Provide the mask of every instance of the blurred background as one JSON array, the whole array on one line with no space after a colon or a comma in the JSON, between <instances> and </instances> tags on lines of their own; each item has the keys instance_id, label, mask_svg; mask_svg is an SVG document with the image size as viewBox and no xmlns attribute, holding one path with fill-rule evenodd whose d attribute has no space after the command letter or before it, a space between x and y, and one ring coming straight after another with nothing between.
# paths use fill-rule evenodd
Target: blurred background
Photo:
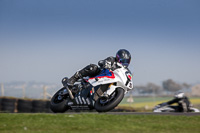
<instances>
[{"instance_id":1,"label":"blurred background","mask_svg":"<svg viewBox=\"0 0 200 133\"><path fill-rule=\"evenodd\" d=\"M135 87L133 91L128 93L122 103L131 106L135 106L139 103L148 101L152 103L141 104L137 106L148 108L162 101L172 98L175 92L180 91L184 92L193 99L192 103L200 104L200 74L200 63L199 59L200 55L200 7L200 0L105 0L40 0L0 0L0 70L1 96L8 96L24 98L49 99L61 86L61 79L64 77L70 77L78 70L91 63L97 64L99 60L107 58L109 56L114 56L119 49L128 49L133 57L129 68L134 74L133 78ZM159 99L164 97L166 99Z\"/></svg>"}]
</instances>

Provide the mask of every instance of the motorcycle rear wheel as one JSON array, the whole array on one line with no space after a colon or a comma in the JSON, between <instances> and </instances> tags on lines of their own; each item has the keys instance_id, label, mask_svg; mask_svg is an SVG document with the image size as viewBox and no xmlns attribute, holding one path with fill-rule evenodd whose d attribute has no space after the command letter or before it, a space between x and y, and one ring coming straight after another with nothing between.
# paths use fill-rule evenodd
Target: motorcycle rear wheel
<instances>
[{"instance_id":1,"label":"motorcycle rear wheel","mask_svg":"<svg viewBox=\"0 0 200 133\"><path fill-rule=\"evenodd\" d=\"M96 110L96 111L101 112L106 112L111 110L115 108L122 100L124 96L124 89L119 87L118 89L117 87L112 97L112 99L109 99L109 101L107 103L103 104L102 105L101 98L97 99L97 100L94 105L94 106Z\"/></svg>"},{"instance_id":2,"label":"motorcycle rear wheel","mask_svg":"<svg viewBox=\"0 0 200 133\"><path fill-rule=\"evenodd\" d=\"M68 106L66 105L67 101L67 100L69 97L70 96L65 96L64 98L64 95L62 99L57 98L59 97L59 93L65 89L65 87L64 87L62 88L55 93L51 100L50 105L50 109L55 113L62 113L68 110Z\"/></svg>"}]
</instances>

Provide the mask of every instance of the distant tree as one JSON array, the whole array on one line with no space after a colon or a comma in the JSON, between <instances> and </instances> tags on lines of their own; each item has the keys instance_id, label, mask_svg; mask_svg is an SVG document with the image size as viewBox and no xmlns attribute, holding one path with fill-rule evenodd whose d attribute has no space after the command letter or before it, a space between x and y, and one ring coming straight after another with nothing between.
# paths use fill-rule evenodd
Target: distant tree
<instances>
[{"instance_id":1,"label":"distant tree","mask_svg":"<svg viewBox=\"0 0 200 133\"><path fill-rule=\"evenodd\" d=\"M148 82L147 87L148 92L158 94L161 89L161 87L153 83L149 83Z\"/></svg>"},{"instance_id":2,"label":"distant tree","mask_svg":"<svg viewBox=\"0 0 200 133\"><path fill-rule=\"evenodd\" d=\"M182 89L181 85L175 82L171 79L167 79L169 80L163 81L162 86L163 84L163 89L166 91L170 92L174 92L179 90Z\"/></svg>"},{"instance_id":3,"label":"distant tree","mask_svg":"<svg viewBox=\"0 0 200 133\"><path fill-rule=\"evenodd\" d=\"M134 87L137 88L138 92L143 94L148 93L149 94L150 93L154 93L158 94L161 88L161 87L153 83L148 83L148 84L144 86L144 85Z\"/></svg>"},{"instance_id":4,"label":"distant tree","mask_svg":"<svg viewBox=\"0 0 200 133\"><path fill-rule=\"evenodd\" d=\"M192 86L186 83L184 83L182 84L183 88L188 89Z\"/></svg>"},{"instance_id":5,"label":"distant tree","mask_svg":"<svg viewBox=\"0 0 200 133\"><path fill-rule=\"evenodd\" d=\"M146 86L141 85L139 86L135 86L135 87L138 91L138 92L142 94L146 93Z\"/></svg>"}]
</instances>

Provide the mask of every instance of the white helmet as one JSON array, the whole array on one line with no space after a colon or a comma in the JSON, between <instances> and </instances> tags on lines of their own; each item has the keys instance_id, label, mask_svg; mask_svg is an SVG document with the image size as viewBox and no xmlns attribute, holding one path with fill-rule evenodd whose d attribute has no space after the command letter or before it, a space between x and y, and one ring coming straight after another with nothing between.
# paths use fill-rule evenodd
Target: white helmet
<instances>
[{"instance_id":1,"label":"white helmet","mask_svg":"<svg viewBox=\"0 0 200 133\"><path fill-rule=\"evenodd\" d=\"M179 92L174 94L176 95L173 97L178 98L180 99L185 97L185 94L183 92Z\"/></svg>"}]
</instances>

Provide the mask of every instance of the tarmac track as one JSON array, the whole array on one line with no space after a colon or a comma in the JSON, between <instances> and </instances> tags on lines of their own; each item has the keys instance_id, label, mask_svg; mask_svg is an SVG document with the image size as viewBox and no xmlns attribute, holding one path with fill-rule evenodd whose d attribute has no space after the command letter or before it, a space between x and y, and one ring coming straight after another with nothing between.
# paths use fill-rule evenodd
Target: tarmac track
<instances>
[{"instance_id":1,"label":"tarmac track","mask_svg":"<svg viewBox=\"0 0 200 133\"><path fill-rule=\"evenodd\" d=\"M197 116L199 115L200 117L200 113L168 113L164 112L166 113L161 113L147 112L107 112L103 113L93 112L70 112L65 114L104 114L119 115L168 115L183 116Z\"/></svg>"},{"instance_id":2,"label":"tarmac track","mask_svg":"<svg viewBox=\"0 0 200 133\"><path fill-rule=\"evenodd\" d=\"M171 112L168 113L164 112L166 113L161 113L147 112L141 112L143 113L137 112L107 112L106 114L121 115L174 115L181 116L179 115L186 116L194 116L198 115L196 116L200 115L200 113L169 113Z\"/></svg>"}]
</instances>

